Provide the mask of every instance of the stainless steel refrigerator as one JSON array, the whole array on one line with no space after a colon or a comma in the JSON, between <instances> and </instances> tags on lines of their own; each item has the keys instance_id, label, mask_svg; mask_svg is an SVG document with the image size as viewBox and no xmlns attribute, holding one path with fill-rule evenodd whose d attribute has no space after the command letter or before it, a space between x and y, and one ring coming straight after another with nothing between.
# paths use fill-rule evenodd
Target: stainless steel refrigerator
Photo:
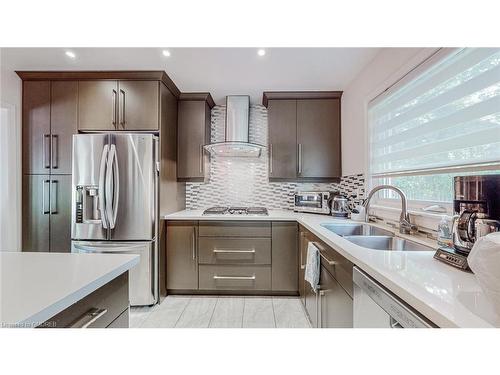
<instances>
[{"instance_id":1,"label":"stainless steel refrigerator","mask_svg":"<svg viewBox=\"0 0 500 375\"><path fill-rule=\"evenodd\" d=\"M130 304L137 306L157 304L159 295L158 265L158 138L152 134L130 133L99 134L79 134L73 136L72 187L72 252L99 253L123 253L140 255L140 263L130 270Z\"/></svg>"}]
</instances>

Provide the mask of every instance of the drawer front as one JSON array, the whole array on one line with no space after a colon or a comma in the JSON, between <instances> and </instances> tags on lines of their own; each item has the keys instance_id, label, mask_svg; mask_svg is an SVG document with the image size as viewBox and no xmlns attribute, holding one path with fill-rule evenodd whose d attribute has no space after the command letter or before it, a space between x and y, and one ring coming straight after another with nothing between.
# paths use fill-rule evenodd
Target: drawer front
<instances>
[{"instance_id":1,"label":"drawer front","mask_svg":"<svg viewBox=\"0 0 500 375\"><path fill-rule=\"evenodd\" d=\"M269 222L234 221L199 221L199 236L220 237L271 237L271 223Z\"/></svg>"},{"instance_id":2,"label":"drawer front","mask_svg":"<svg viewBox=\"0 0 500 375\"><path fill-rule=\"evenodd\" d=\"M271 264L271 239L263 238L239 238L199 237L199 262L205 264Z\"/></svg>"},{"instance_id":3,"label":"drawer front","mask_svg":"<svg viewBox=\"0 0 500 375\"><path fill-rule=\"evenodd\" d=\"M91 328L105 328L118 318L129 306L129 294L128 271L103 286L84 298L69 307L50 319L46 323L46 327L63 328L71 327L75 325L80 327L87 322L94 320L88 327ZM93 317L88 314L92 311L95 311L95 319L90 319Z\"/></svg>"},{"instance_id":4,"label":"drawer front","mask_svg":"<svg viewBox=\"0 0 500 375\"><path fill-rule=\"evenodd\" d=\"M199 268L199 290L271 290L271 266L241 266L219 265L201 265Z\"/></svg>"},{"instance_id":5,"label":"drawer front","mask_svg":"<svg viewBox=\"0 0 500 375\"><path fill-rule=\"evenodd\" d=\"M110 324L105 328L129 328L129 310L128 308L120 315Z\"/></svg>"},{"instance_id":6,"label":"drawer front","mask_svg":"<svg viewBox=\"0 0 500 375\"><path fill-rule=\"evenodd\" d=\"M345 290L349 294L352 299L353 297L353 263L352 263L337 252L324 244L320 243L322 247L322 252L321 263L339 283ZM330 263L335 262L335 265Z\"/></svg>"}]
</instances>

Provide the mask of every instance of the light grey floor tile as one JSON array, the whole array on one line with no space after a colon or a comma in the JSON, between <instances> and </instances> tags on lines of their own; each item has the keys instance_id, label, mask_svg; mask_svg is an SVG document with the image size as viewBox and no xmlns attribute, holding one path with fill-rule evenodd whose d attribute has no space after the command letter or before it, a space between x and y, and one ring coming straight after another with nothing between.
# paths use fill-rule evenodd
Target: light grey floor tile
<instances>
[{"instance_id":1,"label":"light grey floor tile","mask_svg":"<svg viewBox=\"0 0 500 375\"><path fill-rule=\"evenodd\" d=\"M151 313L157 308L158 308L158 305L156 305L152 307L148 306L140 307L130 307L129 318L129 327L132 328L139 328Z\"/></svg>"},{"instance_id":2,"label":"light grey floor tile","mask_svg":"<svg viewBox=\"0 0 500 375\"><path fill-rule=\"evenodd\" d=\"M273 297L273 306L276 323L277 328L310 328L309 322L306 316L300 300L296 298L285 298Z\"/></svg>"},{"instance_id":3,"label":"light grey floor tile","mask_svg":"<svg viewBox=\"0 0 500 375\"><path fill-rule=\"evenodd\" d=\"M229 298L219 297L212 318L210 322L210 328L241 328L242 326L244 305L244 298Z\"/></svg>"},{"instance_id":4,"label":"light grey floor tile","mask_svg":"<svg viewBox=\"0 0 500 375\"><path fill-rule=\"evenodd\" d=\"M192 297L187 306L183 312L180 318L175 326L177 328L204 328L208 327L214 311L217 300L217 298L210 297L198 298Z\"/></svg>"},{"instance_id":5,"label":"light grey floor tile","mask_svg":"<svg viewBox=\"0 0 500 375\"><path fill-rule=\"evenodd\" d=\"M272 298L245 298L243 318L243 328L275 328L275 322L273 309Z\"/></svg>"},{"instance_id":6,"label":"light grey floor tile","mask_svg":"<svg viewBox=\"0 0 500 375\"><path fill-rule=\"evenodd\" d=\"M147 318L143 322L141 326L143 328L173 328L176 324L192 298L188 297L167 297L155 310L151 312Z\"/></svg>"}]
</instances>

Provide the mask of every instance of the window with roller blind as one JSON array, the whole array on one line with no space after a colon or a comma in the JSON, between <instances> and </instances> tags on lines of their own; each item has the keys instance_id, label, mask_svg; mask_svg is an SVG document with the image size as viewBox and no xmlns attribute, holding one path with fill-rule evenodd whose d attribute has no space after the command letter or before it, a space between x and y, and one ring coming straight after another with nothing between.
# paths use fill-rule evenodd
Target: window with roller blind
<instances>
[{"instance_id":1,"label":"window with roller blind","mask_svg":"<svg viewBox=\"0 0 500 375\"><path fill-rule=\"evenodd\" d=\"M369 170L373 185L390 184L401 188L415 205L437 202L448 208L453 198L453 177L457 175L500 173L500 48L465 48L440 50L370 103L368 113L370 159ZM390 200L397 197L391 191L382 191L378 201Z\"/></svg>"}]
</instances>

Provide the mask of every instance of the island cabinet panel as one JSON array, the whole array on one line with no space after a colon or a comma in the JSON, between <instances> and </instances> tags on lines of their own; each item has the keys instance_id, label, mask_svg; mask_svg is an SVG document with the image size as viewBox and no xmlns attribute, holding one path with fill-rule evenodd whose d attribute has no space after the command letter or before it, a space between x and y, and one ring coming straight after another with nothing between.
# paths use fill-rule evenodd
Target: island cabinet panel
<instances>
[{"instance_id":1,"label":"island cabinet panel","mask_svg":"<svg viewBox=\"0 0 500 375\"><path fill-rule=\"evenodd\" d=\"M272 291L298 292L298 287L298 226L296 222L272 222Z\"/></svg>"},{"instance_id":2,"label":"island cabinet panel","mask_svg":"<svg viewBox=\"0 0 500 375\"><path fill-rule=\"evenodd\" d=\"M167 223L167 242L166 240L167 252L167 289L186 290L194 290L198 289L198 226L197 222L191 222L173 221Z\"/></svg>"},{"instance_id":3,"label":"island cabinet panel","mask_svg":"<svg viewBox=\"0 0 500 375\"><path fill-rule=\"evenodd\" d=\"M114 327L128 328L129 292L129 276L127 271L85 297L48 320L39 326L41 328L116 328Z\"/></svg>"}]
</instances>

